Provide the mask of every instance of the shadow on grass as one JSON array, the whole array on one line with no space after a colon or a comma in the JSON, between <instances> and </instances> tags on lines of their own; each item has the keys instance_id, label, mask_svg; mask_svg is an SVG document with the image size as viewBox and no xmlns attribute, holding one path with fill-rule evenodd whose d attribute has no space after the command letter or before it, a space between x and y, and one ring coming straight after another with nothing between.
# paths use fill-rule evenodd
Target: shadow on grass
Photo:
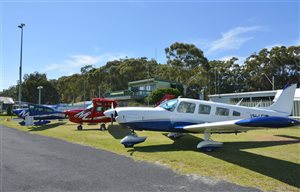
<instances>
[{"instance_id":1,"label":"shadow on grass","mask_svg":"<svg viewBox=\"0 0 300 192\"><path fill-rule=\"evenodd\" d=\"M119 125L109 125L108 128L108 132L116 139L122 139L126 136L131 133L130 129L123 127Z\"/></svg>"},{"instance_id":2,"label":"shadow on grass","mask_svg":"<svg viewBox=\"0 0 300 192\"><path fill-rule=\"evenodd\" d=\"M100 128L84 128L84 126L82 130L77 130L77 129L76 127L76 131L80 132L91 131L101 131ZM105 131L106 131L106 130L105 129Z\"/></svg>"},{"instance_id":3,"label":"shadow on grass","mask_svg":"<svg viewBox=\"0 0 300 192\"><path fill-rule=\"evenodd\" d=\"M41 131L54 128L58 127L58 126L66 124L66 122L56 122L58 123L54 123L43 125L31 127L29 130L30 132Z\"/></svg>"},{"instance_id":4,"label":"shadow on grass","mask_svg":"<svg viewBox=\"0 0 300 192\"><path fill-rule=\"evenodd\" d=\"M295 137L283 135L279 136L284 138L282 140L274 141L270 141L228 142L224 142L223 147L213 152L205 153L208 155L245 168L258 173L262 174L280 181L295 187L300 188L300 182L299 178L300 172L300 165L296 163L256 154L242 150L248 149L268 147L285 145L294 144L300 143L300 137ZM160 151L181 151L185 150L192 151L197 151L196 146L201 140L198 138L191 135L187 135L182 138L178 140L175 140L173 144L156 145L148 146L137 146L127 152L135 153L135 151L144 152L148 152L148 153ZM299 151L295 151L295 153L299 153Z\"/></svg>"}]
</instances>

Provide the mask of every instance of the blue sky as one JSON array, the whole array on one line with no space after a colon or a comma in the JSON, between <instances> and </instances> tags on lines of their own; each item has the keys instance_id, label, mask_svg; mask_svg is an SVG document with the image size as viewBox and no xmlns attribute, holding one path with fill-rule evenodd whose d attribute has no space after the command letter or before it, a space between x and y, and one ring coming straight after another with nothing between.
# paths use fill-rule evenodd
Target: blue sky
<instances>
[{"instance_id":1,"label":"blue sky","mask_svg":"<svg viewBox=\"0 0 300 192\"><path fill-rule=\"evenodd\" d=\"M170 1L102 1L98 0L88 1L33 1L0 0L1 29L0 34L1 41L0 91L16 84L19 77L20 49L20 30L17 26L21 23L25 23L23 47L23 75L37 71L46 74L49 79L56 79L61 76L79 73L82 66L91 64L97 67L104 65L107 61L127 57L140 57L157 58L158 62L165 63L166 59L164 49L175 42L193 43L204 52L205 56L210 60L215 59L226 59L234 56L239 58L241 62L252 53L258 52L262 49L278 45L290 46L300 44L300 32L299 28L300 8L300 1L248 1Z\"/></svg>"}]
</instances>

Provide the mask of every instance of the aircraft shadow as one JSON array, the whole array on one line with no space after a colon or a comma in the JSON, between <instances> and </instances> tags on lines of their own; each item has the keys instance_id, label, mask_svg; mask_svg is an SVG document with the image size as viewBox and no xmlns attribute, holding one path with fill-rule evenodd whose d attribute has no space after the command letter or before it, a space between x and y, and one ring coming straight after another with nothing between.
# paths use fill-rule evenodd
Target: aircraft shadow
<instances>
[{"instance_id":1,"label":"aircraft shadow","mask_svg":"<svg viewBox=\"0 0 300 192\"><path fill-rule=\"evenodd\" d=\"M284 145L300 143L300 137L295 137L283 135L280 135L280 137L288 138L293 140L266 141L232 142L224 142L223 147L219 149L214 152L206 153L208 155L245 168L270 177L295 187L300 188L300 182L299 178L300 172L300 166L299 164L287 161L252 153L250 152L244 151L244 149L250 149ZM199 138L195 137L191 135L187 135L182 138L176 141L172 144L159 145L147 146L137 146L128 151L132 153L132 154L136 151L144 152L167 151L179 151L181 150L198 151L195 146L200 142ZM295 151L295 153L299 153L299 151Z\"/></svg>"},{"instance_id":2,"label":"aircraft shadow","mask_svg":"<svg viewBox=\"0 0 300 192\"><path fill-rule=\"evenodd\" d=\"M58 126L66 124L66 122L58 122L56 123L52 123L43 125L35 126L31 127L29 131L32 132L41 131L54 128L58 127Z\"/></svg>"},{"instance_id":3,"label":"aircraft shadow","mask_svg":"<svg viewBox=\"0 0 300 192\"><path fill-rule=\"evenodd\" d=\"M79 132L92 131L100 131L100 128L84 128L81 130L77 130L77 129L75 130Z\"/></svg>"},{"instance_id":4,"label":"aircraft shadow","mask_svg":"<svg viewBox=\"0 0 300 192\"><path fill-rule=\"evenodd\" d=\"M116 139L122 139L126 136L131 133L130 129L122 127L123 126L117 125L109 125L108 128L108 132Z\"/></svg>"}]
</instances>

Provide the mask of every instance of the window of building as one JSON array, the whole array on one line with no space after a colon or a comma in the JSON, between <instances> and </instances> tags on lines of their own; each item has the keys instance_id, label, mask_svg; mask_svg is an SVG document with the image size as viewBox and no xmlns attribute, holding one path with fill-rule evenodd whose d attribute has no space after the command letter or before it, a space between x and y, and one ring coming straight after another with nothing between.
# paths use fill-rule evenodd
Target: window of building
<instances>
[{"instance_id":1,"label":"window of building","mask_svg":"<svg viewBox=\"0 0 300 192\"><path fill-rule=\"evenodd\" d=\"M177 111L180 113L194 113L196 105L197 104L186 102L182 101L184 102L180 102L180 104L178 106Z\"/></svg>"},{"instance_id":2,"label":"window of building","mask_svg":"<svg viewBox=\"0 0 300 192\"><path fill-rule=\"evenodd\" d=\"M233 116L240 116L241 115L240 112L234 111L233 112Z\"/></svg>"},{"instance_id":3,"label":"window of building","mask_svg":"<svg viewBox=\"0 0 300 192\"><path fill-rule=\"evenodd\" d=\"M216 113L214 114L221 116L228 116L229 114L229 109L220 107L217 107L216 109Z\"/></svg>"},{"instance_id":4,"label":"window of building","mask_svg":"<svg viewBox=\"0 0 300 192\"><path fill-rule=\"evenodd\" d=\"M211 108L211 106L202 104L199 105L198 113L201 114L210 114Z\"/></svg>"}]
</instances>

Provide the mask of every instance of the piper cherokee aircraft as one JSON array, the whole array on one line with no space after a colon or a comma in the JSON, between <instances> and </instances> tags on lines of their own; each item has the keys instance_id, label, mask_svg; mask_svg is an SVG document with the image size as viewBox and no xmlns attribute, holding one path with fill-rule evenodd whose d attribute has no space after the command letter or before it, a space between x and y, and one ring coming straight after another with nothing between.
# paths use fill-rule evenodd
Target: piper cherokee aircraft
<instances>
[{"instance_id":1,"label":"piper cherokee aircraft","mask_svg":"<svg viewBox=\"0 0 300 192\"><path fill-rule=\"evenodd\" d=\"M133 130L140 130L159 131L170 132L168 136L174 139L181 137L185 133L204 133L204 140L197 145L197 148L204 151L212 151L222 146L224 144L210 139L212 133L236 133L246 132L250 130L265 128L281 128L299 125L299 121L287 117L291 114L296 86L296 83L285 88L279 97L270 107L262 108L233 105L193 99L181 98L170 100L161 104L157 107L153 108L138 107L128 107L111 109L104 112L107 117L113 115L118 123L131 129L132 133L123 138L120 143L127 147L133 147L134 145L145 141L147 137L138 137Z\"/></svg>"},{"instance_id":2,"label":"piper cherokee aircraft","mask_svg":"<svg viewBox=\"0 0 300 192\"><path fill-rule=\"evenodd\" d=\"M77 127L78 130L82 130L82 124L85 123L101 123L100 128L100 130L106 130L105 123L109 122L113 122L114 119L110 117L106 117L103 112L113 107L113 108L117 106L117 104L115 100L103 98L94 98L91 105L84 109L80 109L68 110L64 112L68 117L71 122L77 123L79 124Z\"/></svg>"},{"instance_id":3,"label":"piper cherokee aircraft","mask_svg":"<svg viewBox=\"0 0 300 192\"><path fill-rule=\"evenodd\" d=\"M58 111L50 107L45 106L41 105L32 104L28 104L28 108L14 109L13 112L19 117L23 119L25 119L26 116L33 116L33 119L39 121L34 122L34 125L42 125L50 123L49 119L50 120L59 119L64 119L65 117L65 116L62 111ZM21 125L25 125L25 122L23 121L18 123Z\"/></svg>"}]
</instances>

